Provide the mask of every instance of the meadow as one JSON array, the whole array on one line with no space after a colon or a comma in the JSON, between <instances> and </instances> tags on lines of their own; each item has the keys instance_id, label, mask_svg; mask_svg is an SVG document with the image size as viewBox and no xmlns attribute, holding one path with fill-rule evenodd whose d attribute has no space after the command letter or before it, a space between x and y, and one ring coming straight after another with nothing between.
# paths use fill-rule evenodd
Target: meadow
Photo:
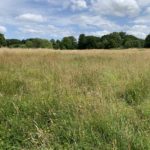
<instances>
[{"instance_id":1,"label":"meadow","mask_svg":"<svg viewBox=\"0 0 150 150\"><path fill-rule=\"evenodd\" d=\"M61 51L57 51L38 49L39 50L29 49L0 49L0 149L5 150L94 150L150 150L150 50L141 49L117 50L108 50Z\"/></svg>"}]
</instances>

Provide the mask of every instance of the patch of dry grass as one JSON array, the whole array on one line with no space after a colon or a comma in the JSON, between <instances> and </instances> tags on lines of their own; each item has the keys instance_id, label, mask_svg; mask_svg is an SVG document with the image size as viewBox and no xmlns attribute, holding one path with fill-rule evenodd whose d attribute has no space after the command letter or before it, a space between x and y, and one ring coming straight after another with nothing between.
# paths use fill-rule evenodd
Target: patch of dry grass
<instances>
[{"instance_id":1,"label":"patch of dry grass","mask_svg":"<svg viewBox=\"0 0 150 150\"><path fill-rule=\"evenodd\" d=\"M133 149L146 150L150 149L150 94L150 50L113 50L109 51L105 50L67 51L58 51L38 49L39 50L27 49L0 49L0 137L0 148L3 149L87 149L121 149L119 150Z\"/></svg>"}]
</instances>

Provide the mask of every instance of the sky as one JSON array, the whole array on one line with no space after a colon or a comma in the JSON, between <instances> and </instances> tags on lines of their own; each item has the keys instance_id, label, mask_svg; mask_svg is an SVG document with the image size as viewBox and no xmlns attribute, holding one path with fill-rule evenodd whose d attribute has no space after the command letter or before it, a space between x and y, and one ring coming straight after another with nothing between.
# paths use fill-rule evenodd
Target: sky
<instances>
[{"instance_id":1,"label":"sky","mask_svg":"<svg viewBox=\"0 0 150 150\"><path fill-rule=\"evenodd\" d=\"M113 32L118 32L123 31L136 36L140 38L145 38L150 32L150 0L1 0L0 5L0 33L4 34L6 38L16 38L21 39L32 38L36 37L41 38L51 39L52 38L56 39L60 39L65 36L72 36L78 37L82 33L89 35L101 36Z\"/></svg>"}]
</instances>

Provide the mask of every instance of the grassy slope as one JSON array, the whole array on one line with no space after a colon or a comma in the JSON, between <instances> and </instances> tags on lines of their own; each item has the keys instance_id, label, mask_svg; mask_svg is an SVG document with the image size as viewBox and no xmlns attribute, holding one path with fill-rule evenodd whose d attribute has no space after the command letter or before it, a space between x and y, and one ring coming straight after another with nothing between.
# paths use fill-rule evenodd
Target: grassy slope
<instances>
[{"instance_id":1,"label":"grassy slope","mask_svg":"<svg viewBox=\"0 0 150 150\"><path fill-rule=\"evenodd\" d=\"M81 149L90 150L94 149L111 150L150 150L150 61L150 51L112 51L106 52L102 51L66 52L60 52L36 51L28 50L30 52L10 50L11 52L2 49L0 52L0 149L21 150L19 149L38 150L61 149Z\"/></svg>"}]
</instances>

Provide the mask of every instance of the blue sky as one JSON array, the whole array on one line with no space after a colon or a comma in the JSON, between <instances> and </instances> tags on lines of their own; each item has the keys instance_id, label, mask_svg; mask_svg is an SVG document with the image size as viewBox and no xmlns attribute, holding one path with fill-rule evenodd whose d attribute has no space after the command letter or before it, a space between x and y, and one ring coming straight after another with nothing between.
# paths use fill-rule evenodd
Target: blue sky
<instances>
[{"instance_id":1,"label":"blue sky","mask_svg":"<svg viewBox=\"0 0 150 150\"><path fill-rule=\"evenodd\" d=\"M33 37L37 37L50 39L53 38L57 39L66 36L74 35L76 38L80 33L84 33L88 35L92 35L101 36L108 33L116 31L123 31L141 38L145 38L146 35L150 33L150 0L1 0L0 9L0 32L5 34L6 38L17 38L21 39Z\"/></svg>"}]
</instances>

